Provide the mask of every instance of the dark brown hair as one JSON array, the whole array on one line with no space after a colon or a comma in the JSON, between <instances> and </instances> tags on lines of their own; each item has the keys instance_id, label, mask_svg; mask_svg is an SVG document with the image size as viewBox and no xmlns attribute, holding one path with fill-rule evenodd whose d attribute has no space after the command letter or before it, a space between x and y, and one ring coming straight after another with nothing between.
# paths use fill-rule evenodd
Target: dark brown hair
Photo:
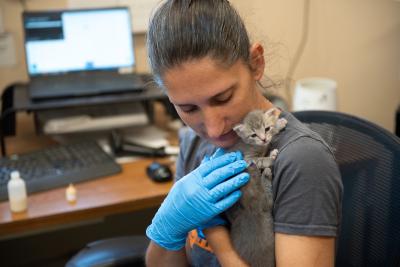
<instances>
[{"instance_id":1,"label":"dark brown hair","mask_svg":"<svg viewBox=\"0 0 400 267\"><path fill-rule=\"evenodd\" d=\"M250 44L247 31L242 20L236 11L227 0L166 0L157 9L151 18L147 40L149 62L155 79L158 84L162 85L162 76L168 69L179 65L189 60L202 58L208 56L216 60L221 64L228 67L232 65L239 59L248 64Z\"/></svg>"}]
</instances>

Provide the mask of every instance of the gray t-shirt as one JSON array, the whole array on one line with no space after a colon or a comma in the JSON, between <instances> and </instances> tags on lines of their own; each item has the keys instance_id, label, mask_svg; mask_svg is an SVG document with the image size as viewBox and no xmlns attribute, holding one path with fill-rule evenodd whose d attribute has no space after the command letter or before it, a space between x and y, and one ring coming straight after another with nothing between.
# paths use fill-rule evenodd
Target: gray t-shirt
<instances>
[{"instance_id":1,"label":"gray t-shirt","mask_svg":"<svg viewBox=\"0 0 400 267\"><path fill-rule=\"evenodd\" d=\"M315 236L328 236L335 237L338 231L341 215L341 207L343 188L340 173L332 152L328 146L317 133L313 132L289 113L283 111L280 116L288 121L287 127L277 135L271 144L271 149L277 148L279 152L273 167L273 193L274 203L273 207L274 227L275 232L287 234ZM198 166L205 155L210 155L215 151L216 147L199 137L189 128L180 133L180 143L181 151L177 161L176 180L178 180ZM193 266L218 266L215 256L207 250L207 243L202 238L191 233L189 257Z\"/></svg>"}]
</instances>

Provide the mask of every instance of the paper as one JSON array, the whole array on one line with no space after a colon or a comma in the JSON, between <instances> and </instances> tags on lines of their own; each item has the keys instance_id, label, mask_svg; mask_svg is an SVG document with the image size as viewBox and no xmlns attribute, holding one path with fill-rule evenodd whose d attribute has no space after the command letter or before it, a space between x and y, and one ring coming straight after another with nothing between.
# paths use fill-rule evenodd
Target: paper
<instances>
[{"instance_id":1,"label":"paper","mask_svg":"<svg viewBox=\"0 0 400 267\"><path fill-rule=\"evenodd\" d=\"M97 1L89 0L68 0L68 7L76 9L83 8L91 8L108 7L125 6L129 8L130 10L132 22L132 29L134 33L142 33L147 31L148 27L148 22L153 9L156 7L160 0L95 0Z\"/></svg>"},{"instance_id":2,"label":"paper","mask_svg":"<svg viewBox=\"0 0 400 267\"><path fill-rule=\"evenodd\" d=\"M9 33L2 33L4 34L0 34L0 67L11 67L15 65L16 65L16 54L15 49L14 40L13 36Z\"/></svg>"},{"instance_id":3,"label":"paper","mask_svg":"<svg viewBox=\"0 0 400 267\"><path fill-rule=\"evenodd\" d=\"M123 131L123 138L124 142L139 145L146 147L153 148L160 148L169 145L167 138L167 133L161 129L153 125L150 125L145 127L139 127L127 129Z\"/></svg>"}]
</instances>

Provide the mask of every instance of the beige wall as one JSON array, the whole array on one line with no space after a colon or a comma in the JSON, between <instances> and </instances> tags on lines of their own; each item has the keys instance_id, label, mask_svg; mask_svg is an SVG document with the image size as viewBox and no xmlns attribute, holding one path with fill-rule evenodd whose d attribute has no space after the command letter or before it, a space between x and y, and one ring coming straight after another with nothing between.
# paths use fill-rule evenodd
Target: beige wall
<instances>
[{"instance_id":1,"label":"beige wall","mask_svg":"<svg viewBox=\"0 0 400 267\"><path fill-rule=\"evenodd\" d=\"M309 36L305 50L294 75L293 79L315 76L323 76L335 79L338 83L338 110L363 117L393 131L395 110L400 103L400 2L392 0L311 0ZM293 57L301 36L301 28L303 1L293 0L231 0L245 19L253 41L260 40L264 43L266 50L268 67L265 73L273 77L285 77L289 65ZM6 30L15 35L18 64L11 68L0 68L0 88L4 88L7 84L21 80L27 80L23 51L20 13L22 9L18 0L0 0ZM26 0L28 9L41 9L62 8L66 6L66 0ZM138 56L138 71L148 71L146 60L144 36L140 35L136 39L136 52Z\"/></svg>"}]
</instances>

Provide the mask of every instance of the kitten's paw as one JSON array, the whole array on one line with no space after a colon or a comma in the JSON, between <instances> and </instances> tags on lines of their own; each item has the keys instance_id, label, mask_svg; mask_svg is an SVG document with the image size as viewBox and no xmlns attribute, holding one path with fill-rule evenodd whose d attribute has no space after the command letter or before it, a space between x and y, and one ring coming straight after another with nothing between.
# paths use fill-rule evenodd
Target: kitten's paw
<instances>
[{"instance_id":1,"label":"kitten's paw","mask_svg":"<svg viewBox=\"0 0 400 267\"><path fill-rule=\"evenodd\" d=\"M264 162L261 160L255 160L254 163L258 169L263 169L264 167Z\"/></svg>"},{"instance_id":2,"label":"kitten's paw","mask_svg":"<svg viewBox=\"0 0 400 267\"><path fill-rule=\"evenodd\" d=\"M269 155L269 157L273 159L274 160L275 160L278 154L278 149L275 149L271 151Z\"/></svg>"},{"instance_id":3,"label":"kitten's paw","mask_svg":"<svg viewBox=\"0 0 400 267\"><path fill-rule=\"evenodd\" d=\"M277 120L276 125L278 129L282 129L286 127L287 123L288 123L286 119L282 118L281 118Z\"/></svg>"},{"instance_id":4,"label":"kitten's paw","mask_svg":"<svg viewBox=\"0 0 400 267\"><path fill-rule=\"evenodd\" d=\"M265 184L267 187L271 187L272 186L271 182L272 184L272 170L269 168L265 168L262 173L262 178L264 179L265 183Z\"/></svg>"},{"instance_id":5,"label":"kitten's paw","mask_svg":"<svg viewBox=\"0 0 400 267\"><path fill-rule=\"evenodd\" d=\"M272 176L272 172L270 168L265 168L263 172L263 176L266 178L268 178Z\"/></svg>"}]
</instances>

